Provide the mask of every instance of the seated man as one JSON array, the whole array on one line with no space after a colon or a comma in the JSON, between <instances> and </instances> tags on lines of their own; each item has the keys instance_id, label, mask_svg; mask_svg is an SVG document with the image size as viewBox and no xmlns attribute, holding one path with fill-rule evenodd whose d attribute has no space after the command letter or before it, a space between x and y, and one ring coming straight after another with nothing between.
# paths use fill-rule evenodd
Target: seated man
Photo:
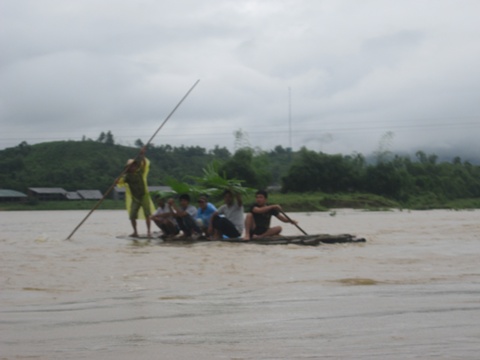
<instances>
[{"instance_id":1,"label":"seated man","mask_svg":"<svg viewBox=\"0 0 480 360\"><path fill-rule=\"evenodd\" d=\"M240 238L244 228L244 211L242 199L240 194L238 194L234 197L233 193L229 190L225 190L223 195L225 204L219 207L219 208L212 216L210 221L209 232L213 235L215 239L219 239L223 236L230 238ZM234 201L236 197L236 202Z\"/></svg>"},{"instance_id":2,"label":"seated man","mask_svg":"<svg viewBox=\"0 0 480 360\"><path fill-rule=\"evenodd\" d=\"M266 191L260 190L256 192L256 203L251 206L249 213L247 213L245 221L245 235L244 239L248 241L253 237L266 237L278 235L283 231L281 226L270 227L271 216L273 215L283 222L296 224L297 222L293 220L290 220L281 213L281 205L268 205L267 202L268 195Z\"/></svg>"},{"instance_id":3,"label":"seated man","mask_svg":"<svg viewBox=\"0 0 480 360\"><path fill-rule=\"evenodd\" d=\"M199 197L198 201L199 207L197 211L196 219L196 223L199 228L201 233L208 237L208 236L213 235L209 231L210 220L212 215L217 211L216 207L212 203L208 202L207 197L203 195Z\"/></svg>"},{"instance_id":4,"label":"seated man","mask_svg":"<svg viewBox=\"0 0 480 360\"><path fill-rule=\"evenodd\" d=\"M187 194L182 194L179 198L180 207L177 207L173 199L169 199L168 203L177 222L178 226L183 232L184 236L191 237L195 234L199 234L200 230L196 224L195 219L197 212L196 208L190 204L190 196Z\"/></svg>"},{"instance_id":5,"label":"seated man","mask_svg":"<svg viewBox=\"0 0 480 360\"><path fill-rule=\"evenodd\" d=\"M160 237L165 237L174 236L179 233L179 229L176 221L174 218L174 214L171 210L169 205L165 202L165 198L163 196L157 195L156 200L158 207L155 213L150 217L153 222L161 229L163 233Z\"/></svg>"}]
</instances>

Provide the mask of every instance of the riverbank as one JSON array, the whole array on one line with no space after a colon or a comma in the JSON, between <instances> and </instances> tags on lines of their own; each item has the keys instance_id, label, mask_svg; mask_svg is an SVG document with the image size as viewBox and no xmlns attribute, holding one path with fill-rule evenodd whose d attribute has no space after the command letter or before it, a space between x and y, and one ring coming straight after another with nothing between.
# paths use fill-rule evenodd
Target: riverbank
<instances>
[{"instance_id":1,"label":"riverbank","mask_svg":"<svg viewBox=\"0 0 480 360\"><path fill-rule=\"evenodd\" d=\"M285 211L292 212L329 211L333 209L344 208L359 209L376 211L380 210L397 209L425 210L434 209L480 209L480 198L467 199L447 200L428 194L423 197L412 198L404 202L400 202L377 195L353 193L343 194L305 193L289 193L285 194L277 193L272 193L269 197L269 203L274 204L281 204ZM21 203L0 203L0 211L45 210L90 210L96 205L96 201L86 200L82 200L66 201L40 201ZM124 201L117 200L105 199L97 209L104 210L119 210L125 208ZM249 198L244 200L245 204L249 204L254 201L254 195ZM221 200L213 202L217 205L221 205Z\"/></svg>"}]
</instances>

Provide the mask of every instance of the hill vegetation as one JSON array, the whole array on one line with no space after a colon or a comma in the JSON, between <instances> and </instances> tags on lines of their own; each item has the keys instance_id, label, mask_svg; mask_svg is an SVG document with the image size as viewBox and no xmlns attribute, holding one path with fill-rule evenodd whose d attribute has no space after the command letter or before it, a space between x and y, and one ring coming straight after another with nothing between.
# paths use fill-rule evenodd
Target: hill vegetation
<instances>
[{"instance_id":1,"label":"hill vegetation","mask_svg":"<svg viewBox=\"0 0 480 360\"><path fill-rule=\"evenodd\" d=\"M61 187L67 190L92 189L106 190L123 169L127 160L138 156L140 144L136 147L128 147L104 141L82 140L84 141L65 141L49 142L31 145L24 142L15 147L0 151L0 188L26 191L28 187ZM287 170L292 155L281 147L271 152L255 152L251 149L241 149L232 155L228 149L217 147L211 150L200 147L173 147L169 145L154 146L150 145L146 154L152 164L149 176L149 185L166 185L167 179L174 178L180 181L191 182L193 177L201 176L204 169L214 161L219 162L221 171L229 176L245 180L248 186L262 188L274 183L280 184L281 177Z\"/></svg>"},{"instance_id":2,"label":"hill vegetation","mask_svg":"<svg viewBox=\"0 0 480 360\"><path fill-rule=\"evenodd\" d=\"M477 206L480 198L480 167L456 157L449 162L439 162L437 156L418 151L413 159L408 156L378 154L376 161L368 163L362 154L344 155L331 155L302 148L294 152L279 146L269 151L256 150L248 147L241 148L233 154L226 148L216 147L210 150L198 146L192 147L148 146L147 156L152 164L149 179L150 185L166 185L169 178L191 183L195 177L201 176L204 169L214 162L218 165L220 172L230 178L242 179L246 187L263 188L277 184L283 193L304 194L291 202L312 194L323 194L313 208L329 207L339 201L339 195L351 194L350 199L364 199L366 194L383 198L379 203L391 203L410 208L438 208L454 203L461 207ZM129 147L115 144L111 133L106 133L97 140L61 141L30 145L24 142L15 147L0 151L0 188L26 192L28 187L62 187L67 190L98 189L104 193L123 169L127 159L135 157L138 153L141 142L136 143L137 147ZM342 204L348 205L350 201L342 197Z\"/></svg>"}]
</instances>

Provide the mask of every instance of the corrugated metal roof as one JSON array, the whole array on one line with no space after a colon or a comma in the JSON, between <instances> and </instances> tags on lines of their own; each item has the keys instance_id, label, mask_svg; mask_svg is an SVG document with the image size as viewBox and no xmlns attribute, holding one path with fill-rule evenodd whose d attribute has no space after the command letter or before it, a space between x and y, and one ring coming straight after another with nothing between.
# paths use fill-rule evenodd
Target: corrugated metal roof
<instances>
[{"instance_id":1,"label":"corrugated metal roof","mask_svg":"<svg viewBox=\"0 0 480 360\"><path fill-rule=\"evenodd\" d=\"M159 191L168 192L172 191L171 187L169 186L149 186L148 188L150 192L153 191Z\"/></svg>"},{"instance_id":2,"label":"corrugated metal roof","mask_svg":"<svg viewBox=\"0 0 480 360\"><path fill-rule=\"evenodd\" d=\"M102 199L103 195L102 194L99 190L78 190L77 192L83 199L92 200L98 200Z\"/></svg>"},{"instance_id":3,"label":"corrugated metal roof","mask_svg":"<svg viewBox=\"0 0 480 360\"><path fill-rule=\"evenodd\" d=\"M28 188L28 190L40 194L63 194L63 195L67 194L67 191L65 189L61 188Z\"/></svg>"},{"instance_id":4,"label":"corrugated metal roof","mask_svg":"<svg viewBox=\"0 0 480 360\"><path fill-rule=\"evenodd\" d=\"M150 192L155 191L159 191L168 192L172 191L171 187L169 186L148 186L149 193ZM117 186L115 188L115 192L120 193L124 193L125 191L125 187L121 187Z\"/></svg>"},{"instance_id":5,"label":"corrugated metal roof","mask_svg":"<svg viewBox=\"0 0 480 360\"><path fill-rule=\"evenodd\" d=\"M18 191L6 189L0 189L0 197L27 197L27 195Z\"/></svg>"},{"instance_id":6,"label":"corrugated metal roof","mask_svg":"<svg viewBox=\"0 0 480 360\"><path fill-rule=\"evenodd\" d=\"M80 195L76 192L68 192L66 196L67 199L70 200L80 200L82 199Z\"/></svg>"}]
</instances>

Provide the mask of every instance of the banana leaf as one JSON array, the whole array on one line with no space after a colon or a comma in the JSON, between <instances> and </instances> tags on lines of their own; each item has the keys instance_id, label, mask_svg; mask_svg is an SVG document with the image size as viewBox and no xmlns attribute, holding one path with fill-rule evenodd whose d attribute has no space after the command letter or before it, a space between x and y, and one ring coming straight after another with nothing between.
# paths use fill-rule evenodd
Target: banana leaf
<instances>
[{"instance_id":1,"label":"banana leaf","mask_svg":"<svg viewBox=\"0 0 480 360\"><path fill-rule=\"evenodd\" d=\"M227 179L225 173L221 175L219 172L219 167L218 163L214 162L205 168L203 168L203 177L190 177L196 184L194 185L179 181L171 177L167 179L166 184L171 187L174 193L179 194L189 194L194 197L206 194L207 196L220 197L225 190L230 190L234 195L239 194L243 196L248 196L256 190L242 186L242 180L232 179Z\"/></svg>"},{"instance_id":2,"label":"banana leaf","mask_svg":"<svg viewBox=\"0 0 480 360\"><path fill-rule=\"evenodd\" d=\"M211 194L216 195L220 195L226 190L230 190L234 194L247 195L251 194L255 190L250 188L242 186L243 180L233 179L227 179L225 173L220 174L219 169L219 165L217 162L213 162L209 165L203 169L203 177L192 177L193 180L200 185L203 189L207 189L211 190Z\"/></svg>"},{"instance_id":3,"label":"banana leaf","mask_svg":"<svg viewBox=\"0 0 480 360\"><path fill-rule=\"evenodd\" d=\"M173 178L169 178L166 180L166 184L171 187L174 193L179 195L182 194L189 194L194 197L197 197L204 194L210 195L214 194L217 190L216 188L210 189L212 188L204 188L200 186L194 185L179 181Z\"/></svg>"}]
</instances>

